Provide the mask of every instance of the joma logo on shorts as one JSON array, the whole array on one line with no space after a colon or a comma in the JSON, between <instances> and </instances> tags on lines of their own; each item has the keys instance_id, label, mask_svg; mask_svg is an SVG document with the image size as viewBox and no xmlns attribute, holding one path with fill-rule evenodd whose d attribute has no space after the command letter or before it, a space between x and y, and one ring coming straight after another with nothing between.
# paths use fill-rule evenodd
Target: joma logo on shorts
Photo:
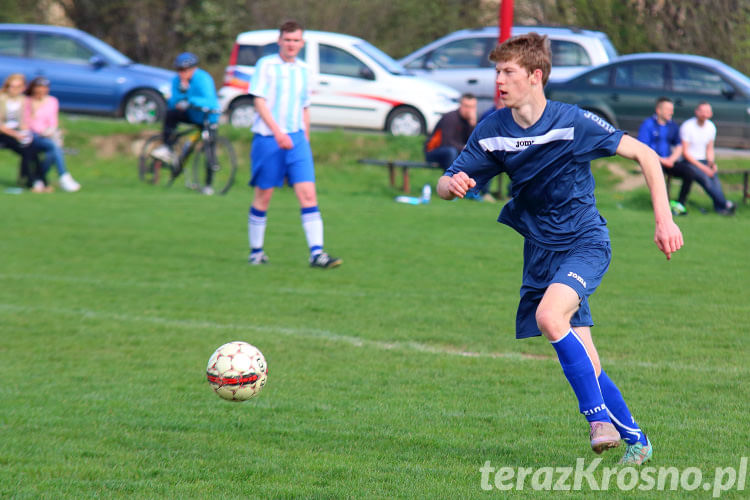
<instances>
[{"instance_id":1,"label":"joma logo on shorts","mask_svg":"<svg viewBox=\"0 0 750 500\"><path fill-rule=\"evenodd\" d=\"M573 278L583 285L584 289L585 288L587 287L586 282L584 279L575 273L573 272L569 272L567 276Z\"/></svg>"},{"instance_id":2,"label":"joma logo on shorts","mask_svg":"<svg viewBox=\"0 0 750 500\"><path fill-rule=\"evenodd\" d=\"M520 140L516 141L516 148L525 147L526 147L530 146L534 144L534 142L531 138L526 140Z\"/></svg>"}]
</instances>

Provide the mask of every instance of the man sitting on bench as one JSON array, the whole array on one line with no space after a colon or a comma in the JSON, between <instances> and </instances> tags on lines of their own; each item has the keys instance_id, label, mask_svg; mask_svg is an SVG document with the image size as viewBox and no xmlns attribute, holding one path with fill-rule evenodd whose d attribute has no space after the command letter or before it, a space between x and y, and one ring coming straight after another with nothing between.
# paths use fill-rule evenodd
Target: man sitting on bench
<instances>
[{"instance_id":1,"label":"man sitting on bench","mask_svg":"<svg viewBox=\"0 0 750 500\"><path fill-rule=\"evenodd\" d=\"M462 95L460 99L459 108L443 115L424 145L425 158L428 163L432 162L437 163L445 170L449 168L458 155L462 151L475 127L477 122L477 98L472 94L467 93Z\"/></svg>"}]
</instances>

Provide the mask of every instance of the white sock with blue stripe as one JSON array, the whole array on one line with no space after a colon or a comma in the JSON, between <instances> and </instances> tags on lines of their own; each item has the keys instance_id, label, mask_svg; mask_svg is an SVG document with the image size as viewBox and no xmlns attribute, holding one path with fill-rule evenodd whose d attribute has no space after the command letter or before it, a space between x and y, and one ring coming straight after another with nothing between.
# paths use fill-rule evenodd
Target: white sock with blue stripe
<instances>
[{"instance_id":1,"label":"white sock with blue stripe","mask_svg":"<svg viewBox=\"0 0 750 500\"><path fill-rule=\"evenodd\" d=\"M266 211L259 210L251 206L248 215L248 233L249 243L251 250L251 257L255 254L263 253L264 240L264 236L267 222Z\"/></svg>"},{"instance_id":2,"label":"white sock with blue stripe","mask_svg":"<svg viewBox=\"0 0 750 500\"><path fill-rule=\"evenodd\" d=\"M312 259L322 252L323 248L323 224L320 212L317 206L301 208L301 218L302 224L310 251L310 258Z\"/></svg>"},{"instance_id":3,"label":"white sock with blue stripe","mask_svg":"<svg viewBox=\"0 0 750 500\"><path fill-rule=\"evenodd\" d=\"M571 330L560 339L550 342L556 351L564 373L574 391L579 403L579 409L589 422L599 421L612 422L607 412L605 404L592 361L589 356L581 339Z\"/></svg>"}]
</instances>

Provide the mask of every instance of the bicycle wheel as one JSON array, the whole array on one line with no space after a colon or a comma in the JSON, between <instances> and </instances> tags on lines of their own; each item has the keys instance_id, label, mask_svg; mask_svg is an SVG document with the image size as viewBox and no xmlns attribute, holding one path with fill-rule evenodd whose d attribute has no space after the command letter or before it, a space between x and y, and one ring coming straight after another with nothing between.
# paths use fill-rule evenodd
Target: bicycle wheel
<instances>
[{"instance_id":1,"label":"bicycle wheel","mask_svg":"<svg viewBox=\"0 0 750 500\"><path fill-rule=\"evenodd\" d=\"M222 137L216 137L214 144L213 152L206 147L207 143L205 140L196 145L192 161L192 174L193 184L197 186L202 190L207 186L211 186L216 194L226 194L232 186L236 175L237 167L235 154L230 141Z\"/></svg>"},{"instance_id":2,"label":"bicycle wheel","mask_svg":"<svg viewBox=\"0 0 750 500\"><path fill-rule=\"evenodd\" d=\"M151 156L151 153L157 148L163 144L161 134L153 136L146 140L139 156L139 179L150 184L161 185L168 187L173 183L178 171L170 164Z\"/></svg>"}]
</instances>

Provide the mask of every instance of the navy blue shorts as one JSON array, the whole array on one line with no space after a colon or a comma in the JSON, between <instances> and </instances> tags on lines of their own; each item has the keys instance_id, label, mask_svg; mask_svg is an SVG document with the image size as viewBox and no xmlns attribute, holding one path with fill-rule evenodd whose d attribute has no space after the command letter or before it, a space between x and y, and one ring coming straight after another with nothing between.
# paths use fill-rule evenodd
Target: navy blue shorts
<instances>
[{"instance_id":1,"label":"navy blue shorts","mask_svg":"<svg viewBox=\"0 0 750 500\"><path fill-rule=\"evenodd\" d=\"M588 297L596 290L608 269L611 258L611 248L608 241L593 241L583 242L576 247L565 251L551 251L526 240L524 246L524 258L523 281L520 291L521 296L516 318L516 339L542 335L537 325L535 317L537 308L548 286L553 283L562 283L574 289L580 298L580 307L572 317L570 326L593 326Z\"/></svg>"},{"instance_id":2,"label":"navy blue shorts","mask_svg":"<svg viewBox=\"0 0 750 500\"><path fill-rule=\"evenodd\" d=\"M287 150L279 147L274 137L255 134L252 141L251 158L251 179L249 184L264 189L276 187L282 187L286 177L289 185L293 185L300 182L315 182L313 158L309 143L305 136L304 131L300 131L289 134L294 145L293 149Z\"/></svg>"}]
</instances>

